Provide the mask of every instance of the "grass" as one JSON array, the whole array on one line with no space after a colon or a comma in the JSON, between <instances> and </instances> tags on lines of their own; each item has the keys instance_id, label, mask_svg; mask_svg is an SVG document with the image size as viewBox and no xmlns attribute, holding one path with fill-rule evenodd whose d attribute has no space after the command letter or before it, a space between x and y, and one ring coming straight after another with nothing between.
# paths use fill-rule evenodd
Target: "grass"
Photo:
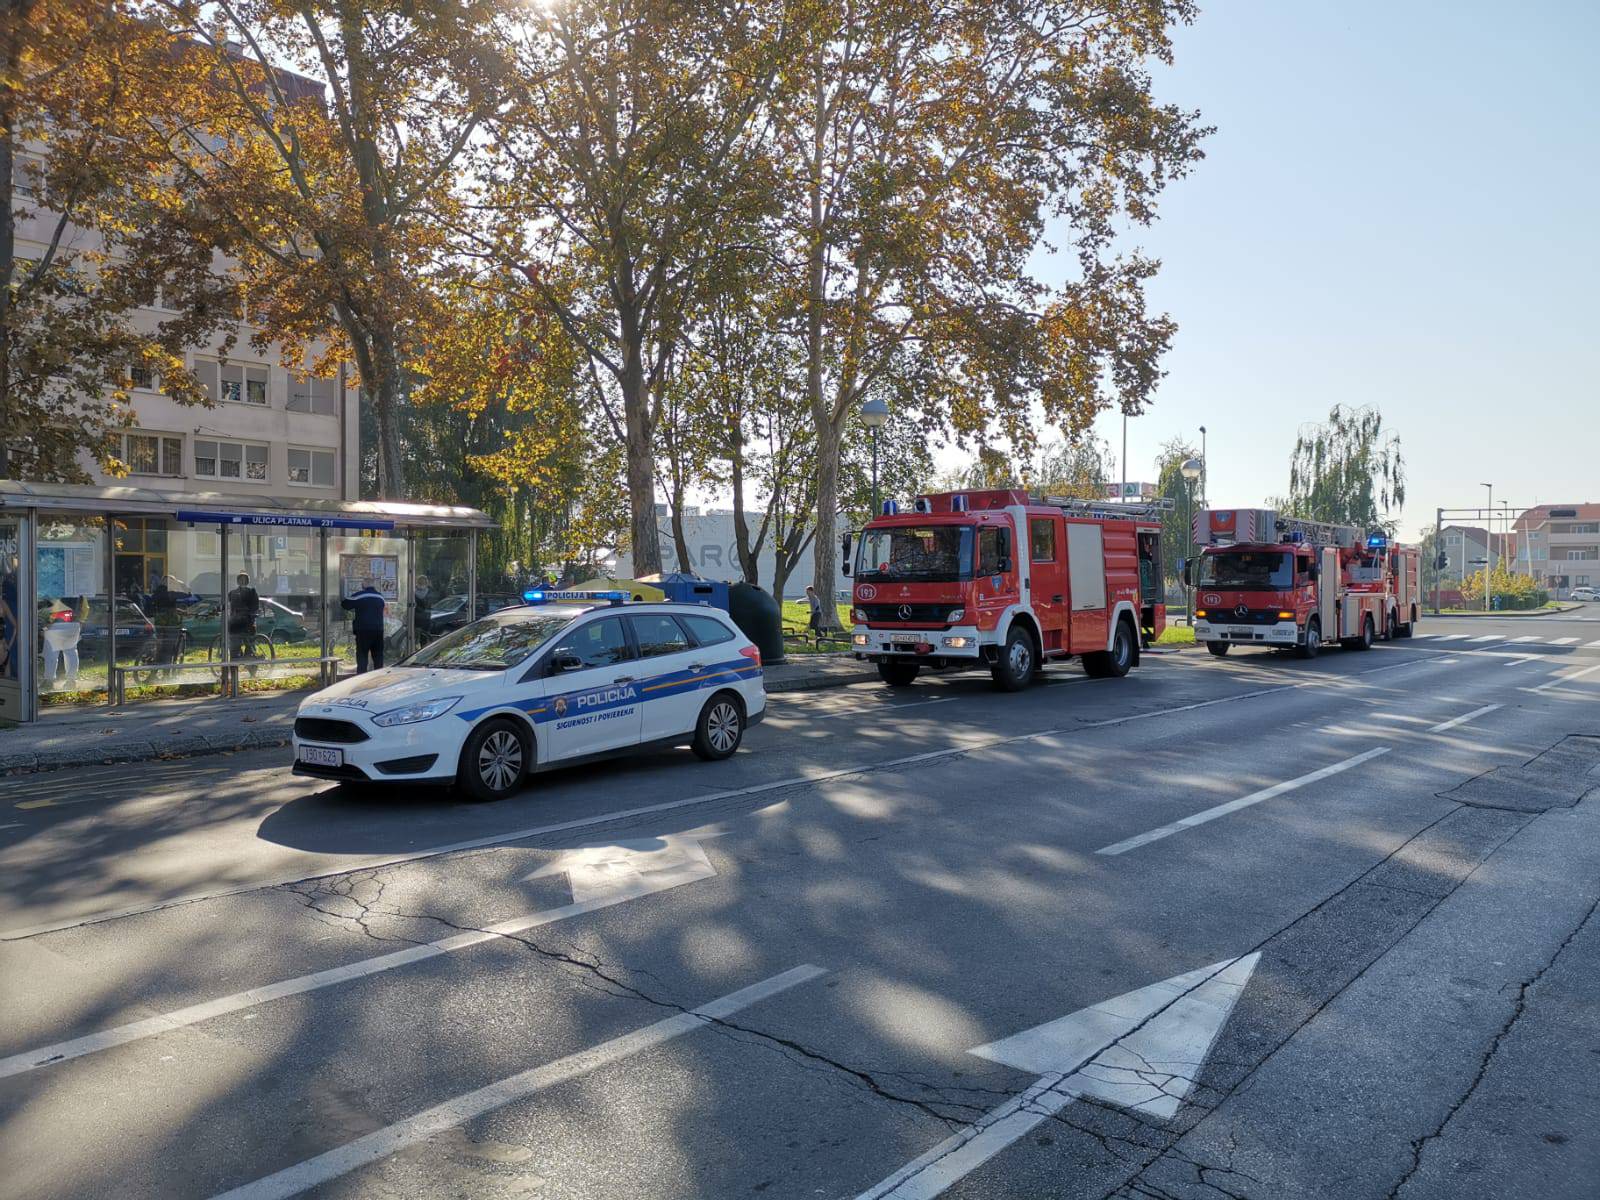
<instances>
[{"instance_id":1,"label":"grass","mask_svg":"<svg viewBox=\"0 0 1600 1200\"><path fill-rule=\"evenodd\" d=\"M843 633L833 640L824 641L820 646L813 642L800 640L810 638L809 619L809 606L805 600L785 600L782 606L781 620L786 652L798 654L828 653L848 649L851 625L849 604L836 604L838 621Z\"/></svg>"},{"instance_id":2,"label":"grass","mask_svg":"<svg viewBox=\"0 0 1600 1200\"><path fill-rule=\"evenodd\" d=\"M1168 625L1156 640L1155 644L1160 646L1173 645L1195 645L1194 629L1190 626L1180 626Z\"/></svg>"}]
</instances>

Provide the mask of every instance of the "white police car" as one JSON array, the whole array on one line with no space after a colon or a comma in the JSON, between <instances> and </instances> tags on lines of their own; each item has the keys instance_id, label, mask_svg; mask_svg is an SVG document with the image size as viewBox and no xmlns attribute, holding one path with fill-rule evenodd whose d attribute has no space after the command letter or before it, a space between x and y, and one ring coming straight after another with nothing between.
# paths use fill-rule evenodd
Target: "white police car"
<instances>
[{"instance_id":1,"label":"white police car","mask_svg":"<svg viewBox=\"0 0 1600 1200\"><path fill-rule=\"evenodd\" d=\"M514 793L530 771L643 747L689 743L701 759L725 759L737 751L745 728L764 717L765 697L759 651L721 611L702 606L670 603L623 603L624 593L530 591L523 606L502 610L444 636L392 667L354 676L309 696L299 707L293 737L296 774L350 782L451 783L477 799L499 799Z\"/></svg>"}]
</instances>

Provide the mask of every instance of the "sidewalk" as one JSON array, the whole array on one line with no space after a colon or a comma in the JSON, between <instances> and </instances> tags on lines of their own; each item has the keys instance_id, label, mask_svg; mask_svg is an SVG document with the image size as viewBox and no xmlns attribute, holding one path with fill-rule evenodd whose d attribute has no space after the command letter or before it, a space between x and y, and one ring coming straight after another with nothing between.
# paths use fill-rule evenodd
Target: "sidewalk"
<instances>
[{"instance_id":1,"label":"sidewalk","mask_svg":"<svg viewBox=\"0 0 1600 1200\"><path fill-rule=\"evenodd\" d=\"M1457 611L1453 612L1448 611L1438 614L1435 619L1521 618L1530 618L1558 616L1585 607L1585 602L1564 601L1556 603L1556 607L1530 610ZM1424 618L1436 617L1431 608L1425 607L1421 613Z\"/></svg>"},{"instance_id":2,"label":"sidewalk","mask_svg":"<svg viewBox=\"0 0 1600 1200\"><path fill-rule=\"evenodd\" d=\"M307 694L306 690L225 700L219 698L143 702L115 710L104 706L48 712L35 724L0 731L0 776L87 765L146 761L289 745L295 711ZM872 665L859 663L846 654L791 656L785 663L766 666L765 680L768 693L824 689L878 678Z\"/></svg>"}]
</instances>

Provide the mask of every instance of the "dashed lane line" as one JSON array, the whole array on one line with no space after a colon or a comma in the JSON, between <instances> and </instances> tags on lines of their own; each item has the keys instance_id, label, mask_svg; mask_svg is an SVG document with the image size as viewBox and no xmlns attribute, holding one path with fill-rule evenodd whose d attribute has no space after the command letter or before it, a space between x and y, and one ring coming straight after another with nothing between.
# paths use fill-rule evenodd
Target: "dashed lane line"
<instances>
[{"instance_id":1,"label":"dashed lane line","mask_svg":"<svg viewBox=\"0 0 1600 1200\"><path fill-rule=\"evenodd\" d=\"M1171 823L1102 848L1095 852L1100 855L1119 855L1265 801L1320 781L1360 765L1388 752L1389 746L1373 749L1310 773L1272 786L1181 819Z\"/></svg>"},{"instance_id":2,"label":"dashed lane line","mask_svg":"<svg viewBox=\"0 0 1600 1200\"><path fill-rule=\"evenodd\" d=\"M645 1027L451 1099L315 1157L222 1194L215 1200L284 1200L383 1159L404 1148L500 1108L710 1025L783 991L827 973L823 968L806 964Z\"/></svg>"},{"instance_id":3,"label":"dashed lane line","mask_svg":"<svg viewBox=\"0 0 1600 1200\"><path fill-rule=\"evenodd\" d=\"M1564 638L1551 639L1550 644L1555 645L1567 645L1574 644L1580 640L1576 637L1562 637Z\"/></svg>"},{"instance_id":4,"label":"dashed lane line","mask_svg":"<svg viewBox=\"0 0 1600 1200\"><path fill-rule=\"evenodd\" d=\"M1430 727L1429 732L1442 732L1467 723L1477 718L1502 707L1500 703L1486 705L1470 712L1440 723Z\"/></svg>"},{"instance_id":5,"label":"dashed lane line","mask_svg":"<svg viewBox=\"0 0 1600 1200\"><path fill-rule=\"evenodd\" d=\"M1491 634L1487 635L1470 638L1473 643L1483 643L1487 642L1500 641L1504 639L1504 635L1500 634Z\"/></svg>"}]
</instances>

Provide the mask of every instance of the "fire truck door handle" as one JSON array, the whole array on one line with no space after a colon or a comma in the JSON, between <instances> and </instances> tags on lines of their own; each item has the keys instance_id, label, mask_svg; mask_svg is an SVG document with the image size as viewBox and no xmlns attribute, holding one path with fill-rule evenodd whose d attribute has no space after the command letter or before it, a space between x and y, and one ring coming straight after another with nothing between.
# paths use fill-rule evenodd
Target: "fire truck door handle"
<instances>
[{"instance_id":1,"label":"fire truck door handle","mask_svg":"<svg viewBox=\"0 0 1600 1200\"><path fill-rule=\"evenodd\" d=\"M1056 594L1052 596L1052 602L1056 603L1060 603L1064 601L1064 594Z\"/></svg>"}]
</instances>

